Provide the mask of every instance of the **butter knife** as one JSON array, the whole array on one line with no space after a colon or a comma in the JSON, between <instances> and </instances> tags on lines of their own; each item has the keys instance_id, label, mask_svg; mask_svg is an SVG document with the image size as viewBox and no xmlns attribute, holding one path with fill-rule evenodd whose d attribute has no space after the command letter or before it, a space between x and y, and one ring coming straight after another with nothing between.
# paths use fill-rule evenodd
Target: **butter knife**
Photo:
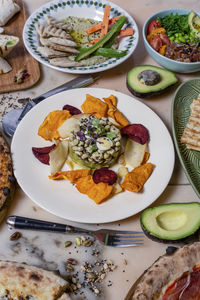
<instances>
[{"instance_id":1,"label":"butter knife","mask_svg":"<svg viewBox=\"0 0 200 300\"><path fill-rule=\"evenodd\" d=\"M49 91L33 99L27 98L28 102L23 109L16 109L12 110L5 114L2 120L2 126L4 131L8 136L12 137L19 123L26 114L28 112L37 104L41 102L43 100L53 95L70 89L79 88L87 86L91 84L101 76L98 74L91 74L93 75L87 74L89 75L82 75L68 82Z\"/></svg>"}]
</instances>

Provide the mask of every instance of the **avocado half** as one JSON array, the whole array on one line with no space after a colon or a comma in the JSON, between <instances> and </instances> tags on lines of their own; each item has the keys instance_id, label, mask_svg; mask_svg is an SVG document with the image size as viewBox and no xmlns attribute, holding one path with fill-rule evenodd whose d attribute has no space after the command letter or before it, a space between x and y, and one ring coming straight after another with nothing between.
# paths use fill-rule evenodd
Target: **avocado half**
<instances>
[{"instance_id":1,"label":"avocado half","mask_svg":"<svg viewBox=\"0 0 200 300\"><path fill-rule=\"evenodd\" d=\"M192 32L194 33L196 37L200 39L200 18L192 11L191 11L188 16L188 23Z\"/></svg>"},{"instance_id":2,"label":"avocado half","mask_svg":"<svg viewBox=\"0 0 200 300\"><path fill-rule=\"evenodd\" d=\"M173 242L178 242L182 241L198 232L200 225L200 203L196 202L189 203L175 203L162 205L144 210L140 218L141 226L146 236L153 240L166 243Z\"/></svg>"},{"instance_id":3,"label":"avocado half","mask_svg":"<svg viewBox=\"0 0 200 300\"><path fill-rule=\"evenodd\" d=\"M128 72L127 77L127 82L126 80L127 87L132 94L136 96L141 98L145 98L155 96L163 93L167 91L167 90L178 82L178 79L174 73L165 69L154 66L148 65L142 65L140 66L136 66ZM140 74L145 71L148 71L151 70L153 74L157 73L161 77L160 78L159 82L155 82L154 84L150 85L145 84L142 80L139 80Z\"/></svg>"}]
</instances>

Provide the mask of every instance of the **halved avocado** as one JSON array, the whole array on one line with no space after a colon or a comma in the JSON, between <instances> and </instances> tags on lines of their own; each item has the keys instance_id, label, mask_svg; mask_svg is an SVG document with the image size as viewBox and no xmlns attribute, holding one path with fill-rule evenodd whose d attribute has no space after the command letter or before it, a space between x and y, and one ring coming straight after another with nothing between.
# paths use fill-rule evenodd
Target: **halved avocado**
<instances>
[{"instance_id":1,"label":"halved avocado","mask_svg":"<svg viewBox=\"0 0 200 300\"><path fill-rule=\"evenodd\" d=\"M144 210L140 218L141 226L145 234L150 238L157 241L166 243L171 242L178 242L182 240L195 234L199 230L200 226L200 203L194 202L189 203L175 203L162 205Z\"/></svg>"},{"instance_id":2,"label":"halved avocado","mask_svg":"<svg viewBox=\"0 0 200 300\"><path fill-rule=\"evenodd\" d=\"M174 73L168 70L160 68L155 66L147 65L143 65L139 66L136 66L128 72L127 77L127 87L132 94L138 97L142 98L155 96L159 94L163 93L178 82L178 79Z\"/></svg>"},{"instance_id":3,"label":"halved avocado","mask_svg":"<svg viewBox=\"0 0 200 300\"><path fill-rule=\"evenodd\" d=\"M191 11L188 16L188 23L192 32L194 33L196 37L200 39L200 20L199 16L198 16L192 11Z\"/></svg>"}]
</instances>

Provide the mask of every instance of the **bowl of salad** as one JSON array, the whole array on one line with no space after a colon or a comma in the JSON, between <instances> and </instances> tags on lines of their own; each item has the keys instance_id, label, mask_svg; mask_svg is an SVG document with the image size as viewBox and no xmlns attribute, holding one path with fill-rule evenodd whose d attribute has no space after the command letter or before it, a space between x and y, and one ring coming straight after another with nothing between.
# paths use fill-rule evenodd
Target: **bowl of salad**
<instances>
[{"instance_id":1,"label":"bowl of salad","mask_svg":"<svg viewBox=\"0 0 200 300\"><path fill-rule=\"evenodd\" d=\"M194 11L183 9L168 9L156 13L147 19L143 27L143 38L146 49L150 56L160 65L172 71L182 73L190 73L200 71L200 14Z\"/></svg>"}]
</instances>

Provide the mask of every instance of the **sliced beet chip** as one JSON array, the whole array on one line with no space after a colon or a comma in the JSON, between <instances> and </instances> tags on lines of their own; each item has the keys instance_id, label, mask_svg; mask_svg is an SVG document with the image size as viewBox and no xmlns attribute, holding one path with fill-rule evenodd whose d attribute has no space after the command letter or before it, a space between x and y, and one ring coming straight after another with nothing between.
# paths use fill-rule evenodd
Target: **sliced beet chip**
<instances>
[{"instance_id":1,"label":"sliced beet chip","mask_svg":"<svg viewBox=\"0 0 200 300\"><path fill-rule=\"evenodd\" d=\"M42 147L40 148L36 147L32 147L32 151L35 157L41 162L45 164L49 165L49 152L53 149L54 149L56 145L54 143L53 145L46 147Z\"/></svg>"},{"instance_id":2,"label":"sliced beet chip","mask_svg":"<svg viewBox=\"0 0 200 300\"><path fill-rule=\"evenodd\" d=\"M97 184L101 182L108 183L109 185L113 185L117 180L117 174L112 170L110 170L106 167L102 167L102 168L95 170L93 174L93 181Z\"/></svg>"},{"instance_id":3,"label":"sliced beet chip","mask_svg":"<svg viewBox=\"0 0 200 300\"><path fill-rule=\"evenodd\" d=\"M81 114L81 111L77 108L73 106L67 104L67 106L66 104L63 108L63 110L68 110L72 116L73 115Z\"/></svg>"},{"instance_id":4,"label":"sliced beet chip","mask_svg":"<svg viewBox=\"0 0 200 300\"><path fill-rule=\"evenodd\" d=\"M133 140L143 145L144 144L149 140L149 133L146 127L141 124L130 124L132 125L128 125L122 128L121 131L122 136L127 136Z\"/></svg>"}]
</instances>

